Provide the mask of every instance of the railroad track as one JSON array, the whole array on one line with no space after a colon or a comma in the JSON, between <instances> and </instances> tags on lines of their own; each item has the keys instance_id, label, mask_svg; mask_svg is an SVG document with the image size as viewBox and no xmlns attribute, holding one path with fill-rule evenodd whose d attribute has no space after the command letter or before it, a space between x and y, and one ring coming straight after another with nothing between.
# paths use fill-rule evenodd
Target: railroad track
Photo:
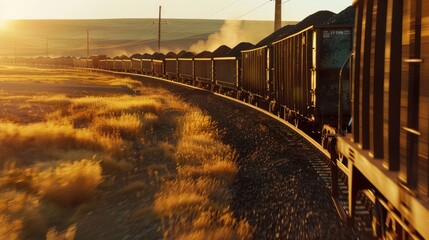
<instances>
[{"instance_id":1,"label":"railroad track","mask_svg":"<svg viewBox=\"0 0 429 240\"><path fill-rule=\"evenodd\" d=\"M341 235L348 239L366 239L372 236L371 221L371 207L368 200L363 199L357 204L354 226L348 229L336 213L332 214L332 203L330 197L331 182L330 155L319 144L289 123L252 105L227 96L216 94L190 86L162 79L134 74L120 73L119 74L138 78L145 84L152 86L160 86L169 90L183 98L187 101L204 109L218 123L218 127L224 131L223 141L239 151L240 159L238 163L240 170L233 190L234 196L232 207L238 217L245 217L256 228L255 239L274 239L278 238L307 239L321 238L326 239L336 239ZM348 193L346 176L340 173L339 190L339 199L344 209L348 212L347 199Z\"/></svg>"}]
</instances>

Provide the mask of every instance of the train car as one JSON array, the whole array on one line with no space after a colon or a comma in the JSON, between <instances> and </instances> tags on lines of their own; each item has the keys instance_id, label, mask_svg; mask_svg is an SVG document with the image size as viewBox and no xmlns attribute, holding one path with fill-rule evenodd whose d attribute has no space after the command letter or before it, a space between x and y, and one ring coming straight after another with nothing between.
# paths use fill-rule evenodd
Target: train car
<instances>
[{"instance_id":1,"label":"train car","mask_svg":"<svg viewBox=\"0 0 429 240\"><path fill-rule=\"evenodd\" d=\"M194 62L193 58L179 58L177 59L178 65L178 74L179 80L180 82L193 84L194 82Z\"/></svg>"},{"instance_id":2,"label":"train car","mask_svg":"<svg viewBox=\"0 0 429 240\"><path fill-rule=\"evenodd\" d=\"M177 56L175 53L171 52L170 52L166 54L164 62L165 66L165 77L168 79L173 80L177 80L178 78L178 65Z\"/></svg>"},{"instance_id":3,"label":"train car","mask_svg":"<svg viewBox=\"0 0 429 240\"><path fill-rule=\"evenodd\" d=\"M113 70L119 71L123 71L123 67L122 60L120 59L117 59L113 60Z\"/></svg>"},{"instance_id":4,"label":"train car","mask_svg":"<svg viewBox=\"0 0 429 240\"><path fill-rule=\"evenodd\" d=\"M337 126L339 73L349 58L352 46L352 26L311 26L272 44L272 59L273 65L271 98L272 97L271 109L280 109L280 113L284 118L309 131L320 131L324 125ZM341 114L343 115L342 121L347 122L350 118L350 95L349 72L346 66L342 72L341 87L343 101Z\"/></svg>"},{"instance_id":5,"label":"train car","mask_svg":"<svg viewBox=\"0 0 429 240\"><path fill-rule=\"evenodd\" d=\"M107 59L106 62L106 70L114 70L114 67L115 63L113 59Z\"/></svg>"},{"instance_id":6,"label":"train car","mask_svg":"<svg viewBox=\"0 0 429 240\"><path fill-rule=\"evenodd\" d=\"M205 51L195 56L194 61L194 65L195 85L208 89L212 89L213 74L213 70L212 53L207 51Z\"/></svg>"},{"instance_id":7,"label":"train car","mask_svg":"<svg viewBox=\"0 0 429 240\"><path fill-rule=\"evenodd\" d=\"M123 59L122 62L123 70L126 72L132 72L133 68L132 67L132 60L130 59Z\"/></svg>"},{"instance_id":8,"label":"train car","mask_svg":"<svg viewBox=\"0 0 429 240\"><path fill-rule=\"evenodd\" d=\"M159 59L154 59L152 60L153 66L153 75L159 77L163 76L164 74L164 61Z\"/></svg>"},{"instance_id":9,"label":"train car","mask_svg":"<svg viewBox=\"0 0 429 240\"><path fill-rule=\"evenodd\" d=\"M374 207L373 226L378 237L386 239L429 239L429 165L428 161L429 111L429 2L421 0L386 1L358 0L353 3L356 9L354 52L352 74L352 133L332 139L331 152L333 177L340 171L347 175L349 193L347 219L351 221L355 214L356 196L362 191L373 197ZM338 180L333 178L333 196L335 199Z\"/></svg>"},{"instance_id":10,"label":"train car","mask_svg":"<svg viewBox=\"0 0 429 240\"><path fill-rule=\"evenodd\" d=\"M99 64L99 68L102 69L107 69L106 63L107 61L107 59L102 59L104 60L100 60Z\"/></svg>"},{"instance_id":11,"label":"train car","mask_svg":"<svg viewBox=\"0 0 429 240\"><path fill-rule=\"evenodd\" d=\"M236 92L239 86L239 60L235 57L214 57L213 60L213 70L214 72L213 77L213 81L217 90L221 93L225 93L231 91Z\"/></svg>"},{"instance_id":12,"label":"train car","mask_svg":"<svg viewBox=\"0 0 429 240\"><path fill-rule=\"evenodd\" d=\"M270 51L268 46L263 46L258 48L242 51L241 60L241 86L240 90L245 94L241 95L244 97L247 102L254 103L258 99L266 100L270 99L271 84L270 77L270 64L269 57Z\"/></svg>"},{"instance_id":13,"label":"train car","mask_svg":"<svg viewBox=\"0 0 429 240\"><path fill-rule=\"evenodd\" d=\"M164 63L165 55L161 53L157 53L157 52L152 55L152 66L153 70L152 74L155 76L160 77L164 76L165 71L164 70Z\"/></svg>"},{"instance_id":14,"label":"train car","mask_svg":"<svg viewBox=\"0 0 429 240\"><path fill-rule=\"evenodd\" d=\"M132 67L132 71L135 73L142 73L142 61L141 59L133 58L131 60Z\"/></svg>"},{"instance_id":15,"label":"train car","mask_svg":"<svg viewBox=\"0 0 429 240\"><path fill-rule=\"evenodd\" d=\"M142 63L142 73L148 75L152 75L153 69L152 63L152 59L141 59Z\"/></svg>"}]
</instances>

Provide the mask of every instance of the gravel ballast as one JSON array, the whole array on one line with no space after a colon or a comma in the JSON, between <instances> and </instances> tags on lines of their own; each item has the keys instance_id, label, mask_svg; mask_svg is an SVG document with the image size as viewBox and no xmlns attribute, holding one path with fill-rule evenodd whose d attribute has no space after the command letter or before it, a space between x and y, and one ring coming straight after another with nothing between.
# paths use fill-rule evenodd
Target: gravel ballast
<instances>
[{"instance_id":1,"label":"gravel ballast","mask_svg":"<svg viewBox=\"0 0 429 240\"><path fill-rule=\"evenodd\" d=\"M222 132L222 141L236 149L239 154L239 159L237 163L239 170L231 191L233 196L231 208L237 218L246 218L255 229L254 239L373 239L370 235L355 228L347 228L338 215L329 196L329 188L309 162L320 160L325 157L298 135L281 123L253 109L227 99L222 98L206 91L191 89L144 77L142 83L152 87L157 86L167 89L176 94L188 102L201 108L213 118Z\"/></svg>"}]
</instances>

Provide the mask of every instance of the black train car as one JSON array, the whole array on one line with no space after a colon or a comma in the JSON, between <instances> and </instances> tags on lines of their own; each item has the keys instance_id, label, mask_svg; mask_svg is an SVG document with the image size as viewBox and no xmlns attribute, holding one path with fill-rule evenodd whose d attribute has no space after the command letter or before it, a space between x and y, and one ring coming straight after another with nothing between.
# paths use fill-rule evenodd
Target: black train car
<instances>
[{"instance_id":1,"label":"black train car","mask_svg":"<svg viewBox=\"0 0 429 240\"><path fill-rule=\"evenodd\" d=\"M161 53L154 53L152 56L153 71L153 75L159 77L160 77L164 75L164 63L165 55Z\"/></svg>"},{"instance_id":2,"label":"black train car","mask_svg":"<svg viewBox=\"0 0 429 240\"><path fill-rule=\"evenodd\" d=\"M212 87L213 71L212 57L212 53L208 51L203 51L195 56L194 58L194 62L195 72L194 70L195 77L195 81L194 85L196 85L202 87L208 88L210 89Z\"/></svg>"},{"instance_id":3,"label":"black train car","mask_svg":"<svg viewBox=\"0 0 429 240\"><path fill-rule=\"evenodd\" d=\"M193 61L195 54L191 52L186 52L182 51L182 52L178 54L177 62L178 70L179 81L183 82L184 83L189 83L193 84L194 82L194 61Z\"/></svg>"},{"instance_id":4,"label":"black train car","mask_svg":"<svg viewBox=\"0 0 429 240\"><path fill-rule=\"evenodd\" d=\"M233 95L236 95L236 97L240 97L239 91L241 82L241 73L240 69L241 63L241 51L247 50L253 48L254 46L253 44L246 42L241 42L232 49L223 48L223 51L227 50L226 52L222 52L222 46L217 49L214 53L213 63L214 73L214 82L217 90L221 93Z\"/></svg>"},{"instance_id":5,"label":"black train car","mask_svg":"<svg viewBox=\"0 0 429 240\"><path fill-rule=\"evenodd\" d=\"M142 73L142 60L137 58L133 58L131 59L132 69L134 73Z\"/></svg>"},{"instance_id":6,"label":"black train car","mask_svg":"<svg viewBox=\"0 0 429 240\"><path fill-rule=\"evenodd\" d=\"M263 46L255 49L247 50L241 52L241 89L249 102L254 102L257 98L268 100L270 97L271 86L270 77L270 64L269 57L270 51L268 46Z\"/></svg>"},{"instance_id":7,"label":"black train car","mask_svg":"<svg viewBox=\"0 0 429 240\"><path fill-rule=\"evenodd\" d=\"M214 83L217 90L221 93L228 90L234 90L234 91L238 88L239 80L239 60L235 57L214 57L213 59L214 79Z\"/></svg>"},{"instance_id":8,"label":"black train car","mask_svg":"<svg viewBox=\"0 0 429 240\"><path fill-rule=\"evenodd\" d=\"M178 78L178 65L177 56L175 53L171 52L170 52L166 54L164 62L165 69L165 77L168 79L173 80L177 80Z\"/></svg>"},{"instance_id":9,"label":"black train car","mask_svg":"<svg viewBox=\"0 0 429 240\"><path fill-rule=\"evenodd\" d=\"M335 139L340 158L336 158L334 143L331 147L331 157L333 161L334 171L340 169L348 176L349 205L348 218L353 219L357 193L362 191L371 195L375 203L374 226L378 236L388 239L429 239L429 166L428 162L429 110L429 0L359 0L354 2L356 9L355 37L352 80L352 133ZM336 189L337 180L333 179L333 189Z\"/></svg>"}]
</instances>

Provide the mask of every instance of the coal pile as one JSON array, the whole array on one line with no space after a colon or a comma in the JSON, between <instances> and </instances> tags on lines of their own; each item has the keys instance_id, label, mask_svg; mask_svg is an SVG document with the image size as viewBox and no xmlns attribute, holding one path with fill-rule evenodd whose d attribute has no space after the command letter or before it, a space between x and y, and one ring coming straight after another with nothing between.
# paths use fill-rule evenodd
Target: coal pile
<instances>
[{"instance_id":1,"label":"coal pile","mask_svg":"<svg viewBox=\"0 0 429 240\"><path fill-rule=\"evenodd\" d=\"M219 47L214 51L213 52L213 57L222 57L227 56L228 52L232 51L231 50L231 48L229 48L229 47L225 45L222 45Z\"/></svg>"},{"instance_id":2,"label":"coal pile","mask_svg":"<svg viewBox=\"0 0 429 240\"><path fill-rule=\"evenodd\" d=\"M192 52L188 52L183 50L176 56L179 58L193 58L195 55L196 54Z\"/></svg>"},{"instance_id":3,"label":"coal pile","mask_svg":"<svg viewBox=\"0 0 429 240\"><path fill-rule=\"evenodd\" d=\"M303 20L294 26L296 26L293 33L296 33L304 29L313 25L323 25L325 22L336 14L330 11L319 11L307 17Z\"/></svg>"},{"instance_id":4,"label":"coal pile","mask_svg":"<svg viewBox=\"0 0 429 240\"><path fill-rule=\"evenodd\" d=\"M241 51L247 50L253 48L254 46L254 45L248 42L241 42L227 53L228 56L240 58L241 56Z\"/></svg>"},{"instance_id":5,"label":"coal pile","mask_svg":"<svg viewBox=\"0 0 429 240\"><path fill-rule=\"evenodd\" d=\"M177 56L177 54L173 52L169 52L164 56L167 58L176 58Z\"/></svg>"},{"instance_id":6,"label":"coal pile","mask_svg":"<svg viewBox=\"0 0 429 240\"><path fill-rule=\"evenodd\" d=\"M165 55L161 53L156 52L152 55L152 59L163 60L165 59Z\"/></svg>"},{"instance_id":7,"label":"coal pile","mask_svg":"<svg viewBox=\"0 0 429 240\"><path fill-rule=\"evenodd\" d=\"M143 58L143 55L139 53L137 53L132 55L131 54L130 58L141 59Z\"/></svg>"},{"instance_id":8,"label":"coal pile","mask_svg":"<svg viewBox=\"0 0 429 240\"><path fill-rule=\"evenodd\" d=\"M208 51L204 51L200 53L196 55L195 54L195 58L211 58L213 54L211 53L213 52Z\"/></svg>"},{"instance_id":9,"label":"coal pile","mask_svg":"<svg viewBox=\"0 0 429 240\"><path fill-rule=\"evenodd\" d=\"M112 59L118 60L129 59L126 55L120 55L122 56L117 56Z\"/></svg>"},{"instance_id":10,"label":"coal pile","mask_svg":"<svg viewBox=\"0 0 429 240\"><path fill-rule=\"evenodd\" d=\"M351 6L348 7L339 13L335 15L328 19L325 23L327 25L347 25L354 24L355 14L355 9Z\"/></svg>"},{"instance_id":11,"label":"coal pile","mask_svg":"<svg viewBox=\"0 0 429 240\"><path fill-rule=\"evenodd\" d=\"M287 25L276 31L264 39L259 42L255 47L259 47L267 45L272 43L273 42L280 40L298 32L299 32L304 29L313 25L322 25L329 19L335 15L333 12L327 11L319 11L315 13L311 15L310 15L300 22L295 25Z\"/></svg>"},{"instance_id":12,"label":"coal pile","mask_svg":"<svg viewBox=\"0 0 429 240\"><path fill-rule=\"evenodd\" d=\"M295 26L296 25L287 25L274 32L265 38L255 45L255 47L261 47L267 45L284 38L290 35L294 32Z\"/></svg>"},{"instance_id":13,"label":"coal pile","mask_svg":"<svg viewBox=\"0 0 429 240\"><path fill-rule=\"evenodd\" d=\"M144 55L143 53L142 59L152 59L152 55L147 53L145 53Z\"/></svg>"}]
</instances>

